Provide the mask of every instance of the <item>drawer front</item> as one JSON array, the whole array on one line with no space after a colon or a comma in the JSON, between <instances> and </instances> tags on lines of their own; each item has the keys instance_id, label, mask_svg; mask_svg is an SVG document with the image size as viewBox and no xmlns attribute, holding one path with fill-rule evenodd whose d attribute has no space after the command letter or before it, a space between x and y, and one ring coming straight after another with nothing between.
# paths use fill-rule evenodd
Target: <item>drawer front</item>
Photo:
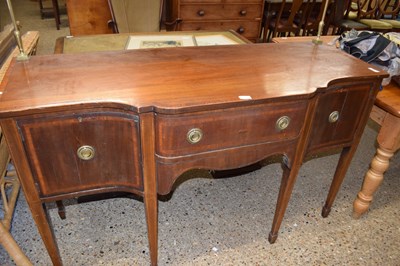
<instances>
[{"instance_id":1,"label":"drawer front","mask_svg":"<svg viewBox=\"0 0 400 266\"><path fill-rule=\"evenodd\" d=\"M156 151L158 155L168 157L181 156L198 153L261 143L274 142L296 138L301 130L306 112L307 102L295 102L297 103L274 104L218 110L210 112L203 112L181 115L157 115L156 120ZM277 128L277 121L279 120L284 129Z\"/></svg>"},{"instance_id":2,"label":"drawer front","mask_svg":"<svg viewBox=\"0 0 400 266\"><path fill-rule=\"evenodd\" d=\"M199 5L182 5L180 8L181 13L180 17L184 20L218 20L235 19L239 19L260 20L262 15L262 6L257 4L249 5L251 4L233 4L229 5L219 4L212 4L210 5L203 4Z\"/></svg>"},{"instance_id":3,"label":"drawer front","mask_svg":"<svg viewBox=\"0 0 400 266\"><path fill-rule=\"evenodd\" d=\"M142 180L140 168L139 130L138 119L135 115L106 112L102 113L88 113L57 117L24 119L17 122L24 141L25 148L31 165L42 196L51 196L100 188L120 186L142 190Z\"/></svg>"},{"instance_id":4,"label":"drawer front","mask_svg":"<svg viewBox=\"0 0 400 266\"><path fill-rule=\"evenodd\" d=\"M187 31L207 30L212 31L216 31L233 30L237 32L247 38L257 38L259 35L259 31L260 21L232 21L210 22L188 22L182 21L179 25L178 30Z\"/></svg>"},{"instance_id":5,"label":"drawer front","mask_svg":"<svg viewBox=\"0 0 400 266\"><path fill-rule=\"evenodd\" d=\"M340 145L352 141L357 128L363 115L363 111L368 101L372 85L368 84L365 84L337 90L329 92L320 96L312 126L312 132L310 136L310 140L308 150L312 151L329 146Z\"/></svg>"}]
</instances>

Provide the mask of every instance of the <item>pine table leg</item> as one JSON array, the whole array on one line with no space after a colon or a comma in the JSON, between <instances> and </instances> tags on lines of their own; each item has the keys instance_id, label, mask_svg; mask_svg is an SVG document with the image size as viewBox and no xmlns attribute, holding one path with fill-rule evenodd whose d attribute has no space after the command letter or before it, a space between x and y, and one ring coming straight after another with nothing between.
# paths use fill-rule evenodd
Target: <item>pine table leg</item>
<instances>
[{"instance_id":1,"label":"pine table leg","mask_svg":"<svg viewBox=\"0 0 400 266\"><path fill-rule=\"evenodd\" d=\"M368 210L374 194L382 182L384 172L389 168L389 160L400 147L400 118L387 113L384 119L379 133L377 139L379 147L378 146L377 152L371 163L370 168L366 174L364 180L362 187L353 204L353 217L358 218Z\"/></svg>"}]
</instances>

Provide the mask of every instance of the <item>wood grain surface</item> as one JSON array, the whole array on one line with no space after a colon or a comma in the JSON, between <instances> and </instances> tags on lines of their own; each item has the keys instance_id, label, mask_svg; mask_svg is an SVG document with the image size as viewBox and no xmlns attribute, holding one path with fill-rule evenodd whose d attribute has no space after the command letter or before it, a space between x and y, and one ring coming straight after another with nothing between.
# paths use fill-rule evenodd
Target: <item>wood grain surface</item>
<instances>
[{"instance_id":1,"label":"wood grain surface","mask_svg":"<svg viewBox=\"0 0 400 266\"><path fill-rule=\"evenodd\" d=\"M391 114L397 117L400 117L400 88L396 83L392 82L386 86L378 93L377 98L375 104Z\"/></svg>"},{"instance_id":2,"label":"wood grain surface","mask_svg":"<svg viewBox=\"0 0 400 266\"><path fill-rule=\"evenodd\" d=\"M30 109L38 112L45 107L49 107L53 110L71 110L75 105L104 103L107 107L126 105L141 113L156 110L161 113L177 113L189 108L195 110L210 109L210 106L237 105L242 102L269 101L282 97L312 94L319 88L323 88L339 79L343 80L352 78L363 79L386 76L385 72L371 69L370 65L328 46L316 46L311 43L287 43L283 44L254 44L234 46L194 47L91 53L75 55L54 55L33 57L27 62L14 62L7 78L8 82L5 88L1 88L4 92L0 100L0 117L7 116Z\"/></svg>"}]
</instances>

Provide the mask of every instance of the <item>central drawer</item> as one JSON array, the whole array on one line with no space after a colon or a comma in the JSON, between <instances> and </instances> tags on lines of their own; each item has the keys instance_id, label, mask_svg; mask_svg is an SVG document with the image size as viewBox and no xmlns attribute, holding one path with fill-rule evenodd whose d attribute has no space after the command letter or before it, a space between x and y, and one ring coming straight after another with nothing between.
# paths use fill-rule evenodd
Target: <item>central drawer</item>
<instances>
[{"instance_id":1,"label":"central drawer","mask_svg":"<svg viewBox=\"0 0 400 266\"><path fill-rule=\"evenodd\" d=\"M257 4L231 4L227 5L221 4L206 4L188 5L184 4L186 5L181 5L181 17L184 21L187 20L210 20L214 19L218 20L225 19L242 19L249 18L255 20L261 20L262 9L261 5Z\"/></svg>"},{"instance_id":2,"label":"central drawer","mask_svg":"<svg viewBox=\"0 0 400 266\"><path fill-rule=\"evenodd\" d=\"M301 102L293 102L281 104L270 104L247 107L232 108L207 112L202 112L177 115L166 115L158 114L156 117L156 151L158 155L167 157L182 156L211 151L256 144L261 143L274 142L297 138L302 127L307 107L307 101Z\"/></svg>"}]
</instances>

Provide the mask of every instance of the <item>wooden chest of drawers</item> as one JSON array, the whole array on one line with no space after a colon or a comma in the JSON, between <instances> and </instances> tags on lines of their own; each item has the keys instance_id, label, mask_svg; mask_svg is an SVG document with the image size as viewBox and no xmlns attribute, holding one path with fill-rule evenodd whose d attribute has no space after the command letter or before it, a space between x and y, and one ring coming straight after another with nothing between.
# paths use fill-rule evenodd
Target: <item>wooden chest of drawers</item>
<instances>
[{"instance_id":1,"label":"wooden chest of drawers","mask_svg":"<svg viewBox=\"0 0 400 266\"><path fill-rule=\"evenodd\" d=\"M197 0L171 0L167 7L167 30L180 30L184 31L203 30L215 31L216 30L233 30L241 34L246 38L254 42L260 36L261 23L264 1L262 0L205 0L201 1Z\"/></svg>"}]
</instances>

